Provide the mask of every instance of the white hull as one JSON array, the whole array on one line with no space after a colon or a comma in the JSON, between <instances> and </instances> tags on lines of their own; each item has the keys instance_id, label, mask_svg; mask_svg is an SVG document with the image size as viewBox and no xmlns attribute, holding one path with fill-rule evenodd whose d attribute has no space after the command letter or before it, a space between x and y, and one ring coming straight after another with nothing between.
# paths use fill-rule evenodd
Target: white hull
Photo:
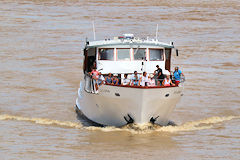
<instances>
[{"instance_id":1,"label":"white hull","mask_svg":"<svg viewBox=\"0 0 240 160\"><path fill-rule=\"evenodd\" d=\"M156 123L162 125L167 125L169 121L169 117L175 107L177 103L180 99L182 94L183 87L176 87L154 88L133 88L117 86L104 85L100 86L98 94L89 93L84 90L84 82L82 82L78 91L78 97L76 101L76 104L79 110L81 110L85 116L86 116L91 120L100 124L106 125L117 126L121 126L127 123L123 116L129 115L133 118L135 123L146 123L150 121L151 117L155 118L158 116Z\"/></svg>"}]
</instances>

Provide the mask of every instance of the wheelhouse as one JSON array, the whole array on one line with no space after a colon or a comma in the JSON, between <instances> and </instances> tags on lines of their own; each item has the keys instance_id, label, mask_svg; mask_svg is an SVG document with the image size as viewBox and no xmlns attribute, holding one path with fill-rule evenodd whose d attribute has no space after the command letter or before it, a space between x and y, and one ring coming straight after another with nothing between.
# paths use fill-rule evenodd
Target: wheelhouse
<instances>
[{"instance_id":1,"label":"wheelhouse","mask_svg":"<svg viewBox=\"0 0 240 160\"><path fill-rule=\"evenodd\" d=\"M174 48L173 44L169 44L163 43L153 40L154 41L135 39L137 38L115 38L114 40L96 41L91 42L87 42L84 51L84 60L83 69L84 73L86 72L90 72L92 67L95 67L104 74L113 73L123 74L126 73L132 73L137 70L140 73L144 71L148 73L152 73L155 69L156 65L158 65L164 70L170 71L171 62L171 58L172 48Z\"/></svg>"}]
</instances>

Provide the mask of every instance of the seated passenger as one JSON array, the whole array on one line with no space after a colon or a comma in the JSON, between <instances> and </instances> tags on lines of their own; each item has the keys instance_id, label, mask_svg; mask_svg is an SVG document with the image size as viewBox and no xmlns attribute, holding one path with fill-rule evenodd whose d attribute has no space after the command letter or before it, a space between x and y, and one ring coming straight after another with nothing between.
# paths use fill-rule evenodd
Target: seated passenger
<instances>
[{"instance_id":1,"label":"seated passenger","mask_svg":"<svg viewBox=\"0 0 240 160\"><path fill-rule=\"evenodd\" d=\"M99 72L98 81L97 79L98 85L100 85L104 84L104 80L105 80L102 74L100 73L102 72Z\"/></svg>"},{"instance_id":2,"label":"seated passenger","mask_svg":"<svg viewBox=\"0 0 240 160\"><path fill-rule=\"evenodd\" d=\"M175 84L173 84L170 78L170 74L169 71L166 75L166 78L163 80L162 85L165 86L175 86Z\"/></svg>"},{"instance_id":3,"label":"seated passenger","mask_svg":"<svg viewBox=\"0 0 240 160\"><path fill-rule=\"evenodd\" d=\"M143 74L140 79L139 81L139 85L142 86L147 86L149 81L149 79L147 75L147 72L143 72Z\"/></svg>"},{"instance_id":4,"label":"seated passenger","mask_svg":"<svg viewBox=\"0 0 240 160\"><path fill-rule=\"evenodd\" d=\"M124 78L122 80L122 85L130 85L130 80L128 78L128 74L124 74Z\"/></svg>"},{"instance_id":5,"label":"seated passenger","mask_svg":"<svg viewBox=\"0 0 240 160\"><path fill-rule=\"evenodd\" d=\"M140 80L140 76L137 71L136 72L135 70L133 75L132 73L131 80L135 79L136 76L138 80L139 78Z\"/></svg>"},{"instance_id":6,"label":"seated passenger","mask_svg":"<svg viewBox=\"0 0 240 160\"><path fill-rule=\"evenodd\" d=\"M115 85L119 85L119 84L118 81L119 83L118 74L115 74L113 75L112 84Z\"/></svg>"},{"instance_id":7,"label":"seated passenger","mask_svg":"<svg viewBox=\"0 0 240 160\"><path fill-rule=\"evenodd\" d=\"M155 81L154 76L155 75L151 74L150 73L149 78L148 86L155 86L156 85Z\"/></svg>"},{"instance_id":8,"label":"seated passenger","mask_svg":"<svg viewBox=\"0 0 240 160\"><path fill-rule=\"evenodd\" d=\"M134 86L139 86L139 80L137 75L135 75L131 82L131 85Z\"/></svg>"},{"instance_id":9,"label":"seated passenger","mask_svg":"<svg viewBox=\"0 0 240 160\"><path fill-rule=\"evenodd\" d=\"M110 72L106 78L105 76L105 83L108 84L112 84L112 74Z\"/></svg>"}]
</instances>

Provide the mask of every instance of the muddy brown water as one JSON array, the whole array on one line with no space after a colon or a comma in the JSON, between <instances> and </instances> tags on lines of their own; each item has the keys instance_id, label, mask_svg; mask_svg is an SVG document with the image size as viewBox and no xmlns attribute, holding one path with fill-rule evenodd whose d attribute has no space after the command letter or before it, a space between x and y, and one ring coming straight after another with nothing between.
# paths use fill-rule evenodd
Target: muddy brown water
<instances>
[{"instance_id":1,"label":"muddy brown water","mask_svg":"<svg viewBox=\"0 0 240 160\"><path fill-rule=\"evenodd\" d=\"M239 159L240 153L240 59L240 2L236 0L222 1L187 0L177 1L167 1L125 0L121 1L109 0L104 1L54 0L24 0L20 1L8 0L1 0L0 5L0 155L1 159ZM93 19L95 22L97 39L102 39L120 35L124 33L132 33L140 37L154 37L157 23L159 27L159 40L166 42L174 41L180 52L180 57L173 56L173 66L179 66L186 76L184 95L170 118L179 126L174 127L170 126L164 127L144 125L134 126L126 126L122 128L108 127L104 128L91 126L85 119L77 117L74 108L79 82L82 78L82 50L86 36L89 40L93 39L92 26Z\"/></svg>"}]
</instances>

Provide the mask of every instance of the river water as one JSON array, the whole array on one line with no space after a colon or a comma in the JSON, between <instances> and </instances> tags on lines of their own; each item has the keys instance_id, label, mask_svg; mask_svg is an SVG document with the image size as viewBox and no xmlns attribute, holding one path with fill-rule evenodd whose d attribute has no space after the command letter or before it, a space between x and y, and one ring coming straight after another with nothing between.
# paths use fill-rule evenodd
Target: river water
<instances>
[{"instance_id":1,"label":"river water","mask_svg":"<svg viewBox=\"0 0 240 160\"><path fill-rule=\"evenodd\" d=\"M156 0L124 0L120 1L112 0L91 0L87 1L73 0L1 0L0 5L0 155L1 159L122 159L233 159L239 159L240 153L240 38L240 2L236 0L223 1L185 0L178 1ZM157 23L159 27L159 40L165 42L174 41L180 52L180 57L173 56L173 66L179 65L186 77L184 95L171 116L171 120L179 125L175 127L171 126L165 127L142 125L119 128L111 127L94 127L82 117L77 117L74 108L79 82L82 78L82 51L86 36L89 40L93 40L92 21L95 22L97 39L102 39L120 35L124 33L132 33L140 37L154 37Z\"/></svg>"}]
</instances>

